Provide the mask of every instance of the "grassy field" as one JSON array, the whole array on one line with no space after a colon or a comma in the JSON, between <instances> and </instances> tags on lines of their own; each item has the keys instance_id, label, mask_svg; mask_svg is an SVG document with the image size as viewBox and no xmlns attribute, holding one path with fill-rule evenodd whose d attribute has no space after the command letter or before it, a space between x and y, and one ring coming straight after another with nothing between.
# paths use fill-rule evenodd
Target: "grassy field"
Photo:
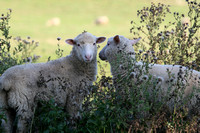
<instances>
[{"instance_id":1,"label":"grassy field","mask_svg":"<svg viewBox=\"0 0 200 133\"><path fill-rule=\"evenodd\" d=\"M132 20L138 22L140 18L137 18L137 10L141 9L145 6L150 6L150 2L159 2L168 4L172 5L171 8L172 11L179 11L184 13L187 10L185 0L139 0L141 1L133 0L72 0L74 1L68 0L28 0L0 0L0 5L3 5L0 11L1 13L5 13L9 7L13 10L11 22L11 34L13 37L20 36L24 38L29 36L36 41L38 41L40 44L35 52L37 55L41 55L39 62L45 62L49 56L52 56L51 60L56 58L55 51L57 47L57 42L56 38L61 37L62 39L60 43L62 49L64 49L66 56L71 51L71 46L65 44L64 40L68 38L73 38L84 30L85 30L97 36L105 36L108 38L117 34L123 35L132 39L133 35L129 32L131 27L130 21ZM105 16L109 17L109 23L106 25L97 25L94 23L96 18L99 16ZM58 17L61 21L60 25L50 27L46 26L46 21L54 17ZM106 43L101 44L101 49Z\"/></svg>"}]
</instances>

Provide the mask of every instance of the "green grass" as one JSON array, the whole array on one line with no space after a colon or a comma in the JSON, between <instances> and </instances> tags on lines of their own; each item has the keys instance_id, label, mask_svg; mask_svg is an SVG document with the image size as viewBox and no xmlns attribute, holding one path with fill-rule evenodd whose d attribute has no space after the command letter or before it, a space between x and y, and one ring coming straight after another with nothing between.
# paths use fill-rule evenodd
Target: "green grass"
<instances>
[{"instance_id":1,"label":"green grass","mask_svg":"<svg viewBox=\"0 0 200 133\"><path fill-rule=\"evenodd\" d=\"M123 35L131 39L133 36L129 31L131 27L130 21L132 20L138 22L140 18L137 18L137 10L138 10L145 6L149 6L151 2L150 0L139 0L141 1L133 0L70 0L16 0L18 1L10 0L0 0L0 5L3 5L0 11L1 13L5 13L7 8L11 8L13 11L11 21L11 33L12 37L21 36L25 38L29 36L36 41L41 42L35 53L42 56L39 62L45 62L49 56L52 56L51 60L56 58L55 51L57 47L57 42L56 38L61 37L62 39L60 43L61 48L65 50L64 54L68 55L72 47L64 43L64 39L73 38L84 30L85 30L97 36L105 36L108 38L117 34ZM109 19L109 24L102 26L94 25L95 18L102 15L106 15ZM186 5L179 5L173 0L169 0L167 4L172 4L171 9L175 11L186 12ZM52 27L46 27L46 21L54 17L59 17L62 23L58 26ZM106 43L101 44L101 49Z\"/></svg>"}]
</instances>

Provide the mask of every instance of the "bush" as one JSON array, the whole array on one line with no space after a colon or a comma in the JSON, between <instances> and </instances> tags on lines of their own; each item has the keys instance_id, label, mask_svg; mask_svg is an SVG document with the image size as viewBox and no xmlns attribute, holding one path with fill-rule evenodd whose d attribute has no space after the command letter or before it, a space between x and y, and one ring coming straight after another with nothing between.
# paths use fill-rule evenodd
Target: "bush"
<instances>
[{"instance_id":1,"label":"bush","mask_svg":"<svg viewBox=\"0 0 200 133\"><path fill-rule=\"evenodd\" d=\"M2 112L1 110L0 115L0 132L4 132L4 131L1 125L2 125L2 120L6 121L5 115L3 110Z\"/></svg>"},{"instance_id":2,"label":"bush","mask_svg":"<svg viewBox=\"0 0 200 133\"><path fill-rule=\"evenodd\" d=\"M88 95L84 104L83 117L78 124L76 132L145 132L151 131L154 132L172 132L193 131L197 130L197 126L198 126L196 117L190 119L188 114L187 105L191 97L184 99L182 98L183 94L184 87L180 88L175 84L174 86L176 91L171 91L172 87L167 89L169 90L167 94L161 95L160 87L158 85L158 79L148 74L149 67L145 64L141 66L137 65L135 60L119 55L118 60L114 63L118 64L122 61L130 63L125 70L127 72L124 76L119 74L117 79L116 84L113 85L111 77L107 77L103 76L97 80L96 84L92 87L90 95ZM137 73L136 80L134 81L133 75L129 75L133 70ZM170 103L174 108L169 108ZM176 84L182 84L181 80ZM145 78L144 74L149 76Z\"/></svg>"},{"instance_id":3,"label":"bush","mask_svg":"<svg viewBox=\"0 0 200 133\"><path fill-rule=\"evenodd\" d=\"M57 132L61 133L68 132L71 131L68 129L66 121L67 121L68 116L64 110L64 108L58 106L52 98L49 102L40 101L37 108L35 112L35 116L36 116L33 121L32 129L33 130L29 132L36 132L53 133Z\"/></svg>"},{"instance_id":4,"label":"bush","mask_svg":"<svg viewBox=\"0 0 200 133\"><path fill-rule=\"evenodd\" d=\"M6 14L2 14L2 16L0 19L0 30L2 37L1 35L0 42L0 75L7 69L12 66L17 65L24 63L30 62L34 62L40 57L36 55L32 55L33 50L38 46L38 42L33 41L35 40L30 40L30 37L27 37L27 39L21 39L21 37L18 37L14 38L15 42L17 43L16 47L12 46L11 43L12 37L10 34L10 29L9 20L11 19L11 15L12 11L10 8L9 10Z\"/></svg>"},{"instance_id":5,"label":"bush","mask_svg":"<svg viewBox=\"0 0 200 133\"><path fill-rule=\"evenodd\" d=\"M158 3L158 5L152 3L150 7L145 7L141 10L138 10L137 14L140 18L140 24L139 25L132 21L132 27L130 31L133 33L134 37L142 37L144 41L140 41L140 45L135 45L136 49L143 48L143 51L151 58L150 62L153 62L161 64L176 64L186 66L200 71L199 63L200 65L200 45L199 38L200 34L198 33L200 25L199 20L200 22L200 4L195 1L190 1L192 2L187 1L189 9L188 16L174 11L172 18L173 16L175 20L173 22L169 21L166 22L166 16L172 14L170 10L170 6Z\"/></svg>"}]
</instances>

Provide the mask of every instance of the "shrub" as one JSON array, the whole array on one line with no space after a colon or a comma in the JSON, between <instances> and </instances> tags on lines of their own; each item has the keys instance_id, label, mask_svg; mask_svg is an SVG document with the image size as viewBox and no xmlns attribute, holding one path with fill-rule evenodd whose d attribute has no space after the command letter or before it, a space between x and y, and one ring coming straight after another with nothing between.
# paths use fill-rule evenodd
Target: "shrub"
<instances>
[{"instance_id":1,"label":"shrub","mask_svg":"<svg viewBox=\"0 0 200 133\"><path fill-rule=\"evenodd\" d=\"M66 132L70 132L69 128L67 126L67 118L69 118L65 111L63 107L59 107L55 102L52 98L49 102L40 101L37 108L35 112L35 117L33 121L32 130L29 132L36 132L53 133L58 132L62 133Z\"/></svg>"},{"instance_id":2,"label":"shrub","mask_svg":"<svg viewBox=\"0 0 200 133\"><path fill-rule=\"evenodd\" d=\"M158 85L158 79L148 74L148 70L149 68L147 64L143 64L141 69L135 62L135 60L129 58L123 57L119 55L117 62L122 60L126 60L129 64L127 66L125 75L119 75L117 83L117 88L115 88L112 82L112 78L103 76L97 80L96 84L91 88L91 92L86 99L85 104L84 102L83 118L78 124L76 132L145 132L151 131L154 132L162 132L171 131L175 132L188 131L193 131L197 130L196 118L192 119L193 120L188 119L187 103L189 98L183 99L182 97L184 88L175 87L175 91L171 92L172 88L168 87L168 94L161 95L160 88ZM129 75L133 70L132 64L134 66L134 70L138 72L135 82L133 77ZM168 105L171 102L176 102L170 106L174 106L174 113ZM149 76L147 79L144 79L144 74ZM181 80L176 84L182 84Z\"/></svg>"},{"instance_id":3,"label":"shrub","mask_svg":"<svg viewBox=\"0 0 200 133\"><path fill-rule=\"evenodd\" d=\"M142 48L145 53L151 57L150 62L155 62L161 64L176 64L186 66L200 71L199 63L200 64L199 55L200 57L200 47L199 38L200 34L198 33L200 25L199 21L200 19L200 4L195 1L190 1L192 2L187 1L189 9L188 16L177 12L173 12L174 21L167 21L166 18L167 15L171 15L170 6L158 3L157 5L152 3L150 7L145 7L141 10L138 10L137 14L140 18L140 23L139 25L132 21L132 27L130 31L133 33L134 37L142 37L143 39L140 44L136 46L137 49Z\"/></svg>"},{"instance_id":4,"label":"shrub","mask_svg":"<svg viewBox=\"0 0 200 133\"><path fill-rule=\"evenodd\" d=\"M21 39L21 37L18 37L14 38L15 42L17 43L16 47L12 46L11 43L12 37L10 34L10 27L9 22L11 18L11 15L12 11L10 8L9 10L6 14L2 14L2 16L0 19L0 30L2 37L1 35L0 42L0 75L7 69L12 66L24 63L35 61L40 57L36 55L32 55L33 50L38 46L38 42L33 41L35 40L30 40L30 37L27 37L27 39Z\"/></svg>"},{"instance_id":5,"label":"shrub","mask_svg":"<svg viewBox=\"0 0 200 133\"><path fill-rule=\"evenodd\" d=\"M5 115L3 110L2 112L1 110L0 115L0 132L4 132L3 128L1 127L2 121L2 120L6 121Z\"/></svg>"}]
</instances>

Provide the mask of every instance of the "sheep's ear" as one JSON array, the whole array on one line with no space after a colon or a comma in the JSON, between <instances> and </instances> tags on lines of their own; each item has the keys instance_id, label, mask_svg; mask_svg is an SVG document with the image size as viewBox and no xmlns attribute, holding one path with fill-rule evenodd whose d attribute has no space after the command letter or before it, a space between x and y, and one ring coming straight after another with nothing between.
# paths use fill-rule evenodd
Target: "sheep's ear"
<instances>
[{"instance_id":1,"label":"sheep's ear","mask_svg":"<svg viewBox=\"0 0 200 133\"><path fill-rule=\"evenodd\" d=\"M76 44L74 40L72 39L69 39L65 40L66 43L71 45L75 45Z\"/></svg>"},{"instance_id":2,"label":"sheep's ear","mask_svg":"<svg viewBox=\"0 0 200 133\"><path fill-rule=\"evenodd\" d=\"M112 39L118 44L120 41L119 35L117 35Z\"/></svg>"},{"instance_id":3,"label":"sheep's ear","mask_svg":"<svg viewBox=\"0 0 200 133\"><path fill-rule=\"evenodd\" d=\"M130 40L129 40L132 45L136 44L137 42L141 40L141 38L136 38L138 39Z\"/></svg>"},{"instance_id":4,"label":"sheep's ear","mask_svg":"<svg viewBox=\"0 0 200 133\"><path fill-rule=\"evenodd\" d=\"M96 43L101 43L105 41L106 39L106 37L99 37L96 39Z\"/></svg>"}]
</instances>

